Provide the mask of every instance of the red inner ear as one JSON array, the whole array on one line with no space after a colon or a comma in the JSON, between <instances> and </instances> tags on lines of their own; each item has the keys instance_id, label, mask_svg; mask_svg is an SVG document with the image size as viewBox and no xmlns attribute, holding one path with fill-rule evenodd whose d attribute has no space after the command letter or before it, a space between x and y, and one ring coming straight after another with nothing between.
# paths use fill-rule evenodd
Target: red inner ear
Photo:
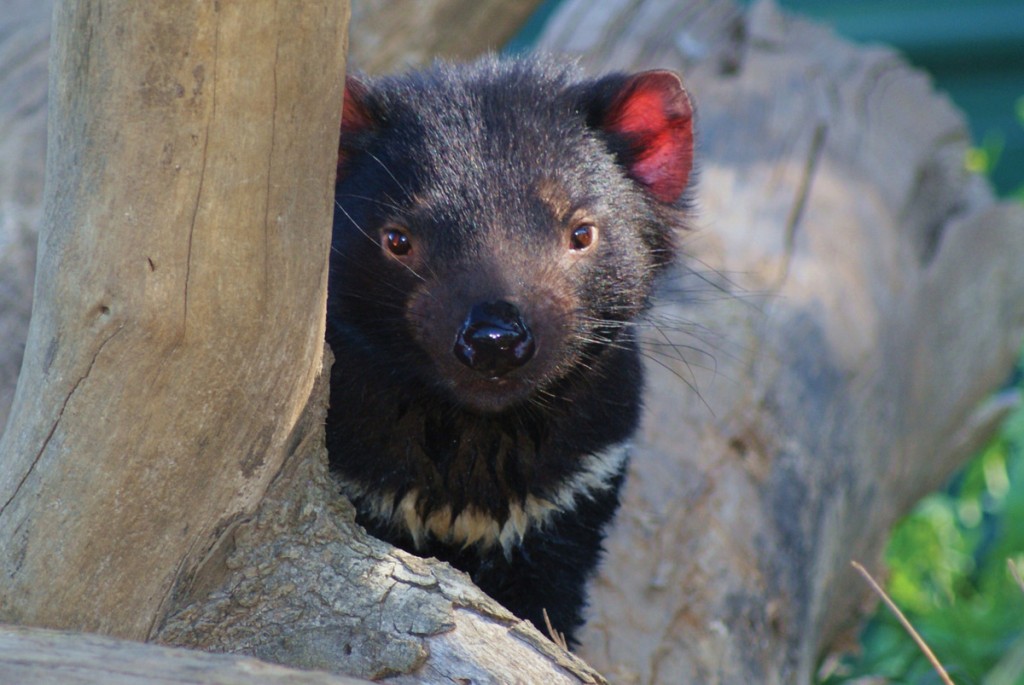
<instances>
[{"instance_id":1,"label":"red inner ear","mask_svg":"<svg viewBox=\"0 0 1024 685\"><path fill-rule=\"evenodd\" d=\"M338 154L338 164L339 176L347 157L346 138L372 127L372 119L366 108L364 100L366 93L366 88L361 82L351 76L346 79L344 94L341 125L341 136Z\"/></svg>"},{"instance_id":2,"label":"red inner ear","mask_svg":"<svg viewBox=\"0 0 1024 685\"><path fill-rule=\"evenodd\" d=\"M610 106L606 120L606 130L624 136L631 144L628 166L631 176L645 185L657 200L668 203L676 201L685 189L689 180L693 158L692 106L678 76L668 71L649 71L630 78Z\"/></svg>"}]
</instances>

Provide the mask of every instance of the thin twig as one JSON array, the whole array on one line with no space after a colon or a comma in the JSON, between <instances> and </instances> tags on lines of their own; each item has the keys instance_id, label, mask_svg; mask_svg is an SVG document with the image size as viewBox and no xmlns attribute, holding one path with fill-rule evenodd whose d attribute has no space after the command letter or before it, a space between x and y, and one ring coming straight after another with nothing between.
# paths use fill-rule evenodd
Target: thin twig
<instances>
[{"instance_id":1,"label":"thin twig","mask_svg":"<svg viewBox=\"0 0 1024 685\"><path fill-rule=\"evenodd\" d=\"M546 608L542 608L542 612L546 627L550 637L553 642L564 650L568 651L568 645L564 635L556 630L554 629L547 612Z\"/></svg>"},{"instance_id":2,"label":"thin twig","mask_svg":"<svg viewBox=\"0 0 1024 685\"><path fill-rule=\"evenodd\" d=\"M1011 559L1007 559L1007 563L1011 574L1022 591L1024 591L1024 583L1015 563Z\"/></svg>"},{"instance_id":3,"label":"thin twig","mask_svg":"<svg viewBox=\"0 0 1024 685\"><path fill-rule=\"evenodd\" d=\"M913 639L946 685L955 685L950 677L934 654L905 616L863 566L855 561L851 561L852 566L862 575L872 588L881 598L898 619L908 633Z\"/></svg>"}]
</instances>

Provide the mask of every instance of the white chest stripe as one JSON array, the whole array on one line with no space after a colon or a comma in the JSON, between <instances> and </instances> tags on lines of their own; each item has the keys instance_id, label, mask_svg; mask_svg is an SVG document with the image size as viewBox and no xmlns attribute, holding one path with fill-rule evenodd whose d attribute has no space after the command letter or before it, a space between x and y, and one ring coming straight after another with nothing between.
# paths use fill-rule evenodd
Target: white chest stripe
<instances>
[{"instance_id":1,"label":"white chest stripe","mask_svg":"<svg viewBox=\"0 0 1024 685\"><path fill-rule=\"evenodd\" d=\"M417 547L421 547L429 533L443 542L461 544L465 547L478 543L485 548L499 542L507 554L521 541L531 527L542 528L556 513L574 510L579 500L607 490L627 459L630 445L626 442L614 445L598 453L581 457L581 469L551 493L541 496L530 494L522 501L510 501L508 518L502 521L474 507L468 507L453 517L451 508L447 506L430 511L421 517L416 509L421 495L418 489L411 490L399 501L395 502L395 492L375 493L353 483L343 483L343 488L349 496L359 499L371 508L370 515L381 522L402 527L409 531Z\"/></svg>"}]
</instances>

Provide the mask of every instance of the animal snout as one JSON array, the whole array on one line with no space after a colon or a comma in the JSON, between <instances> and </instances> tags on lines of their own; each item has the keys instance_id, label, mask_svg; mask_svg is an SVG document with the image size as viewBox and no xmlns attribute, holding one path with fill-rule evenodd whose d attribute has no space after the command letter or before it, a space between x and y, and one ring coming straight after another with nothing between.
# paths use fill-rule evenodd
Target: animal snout
<instances>
[{"instance_id":1,"label":"animal snout","mask_svg":"<svg viewBox=\"0 0 1024 685\"><path fill-rule=\"evenodd\" d=\"M533 357L536 347L533 335L516 306L506 301L498 301L477 303L470 310L458 333L453 349L454 355L465 365L484 376L491 378L496 378L524 365Z\"/></svg>"}]
</instances>

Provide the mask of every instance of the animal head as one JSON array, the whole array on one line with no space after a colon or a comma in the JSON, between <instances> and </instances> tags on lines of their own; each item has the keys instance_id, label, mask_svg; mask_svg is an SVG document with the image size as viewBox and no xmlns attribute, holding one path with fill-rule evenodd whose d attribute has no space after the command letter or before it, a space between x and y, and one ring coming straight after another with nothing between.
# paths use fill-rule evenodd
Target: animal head
<instances>
[{"instance_id":1,"label":"animal head","mask_svg":"<svg viewBox=\"0 0 1024 685\"><path fill-rule=\"evenodd\" d=\"M613 75L590 81L576 81L571 70L545 63L489 59L467 66L438 65L425 72L368 80L349 78L346 88L339 159L328 319L359 339L383 366L436 389L461 406L480 412L497 412L531 399L538 400L574 374L599 368L606 350L614 348L622 329L645 309L656 272L671 260L679 205L690 180L693 152L693 112L678 76L665 71Z\"/></svg>"}]
</instances>

